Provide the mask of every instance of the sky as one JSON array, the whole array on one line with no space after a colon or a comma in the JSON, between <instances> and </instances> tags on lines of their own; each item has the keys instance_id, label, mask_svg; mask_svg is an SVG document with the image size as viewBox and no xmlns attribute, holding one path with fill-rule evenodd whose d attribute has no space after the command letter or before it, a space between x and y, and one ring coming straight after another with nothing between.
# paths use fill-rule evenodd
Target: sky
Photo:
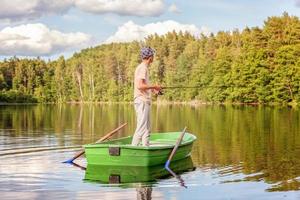
<instances>
[{"instance_id":1,"label":"sky","mask_svg":"<svg viewBox=\"0 0 300 200\"><path fill-rule=\"evenodd\" d=\"M270 16L279 16L286 11L291 15L300 16L300 0L173 0L60 0L0 0L0 59L8 58L13 56L26 57L40 57L44 59L55 59L60 56L70 57L73 53L85 48L113 42L128 42L136 40L140 41L149 35L156 33L162 35L174 30L177 31L188 31L196 37L202 34L216 33L219 31L230 31L236 29L242 29L246 27L263 26L264 21Z\"/></svg>"}]
</instances>

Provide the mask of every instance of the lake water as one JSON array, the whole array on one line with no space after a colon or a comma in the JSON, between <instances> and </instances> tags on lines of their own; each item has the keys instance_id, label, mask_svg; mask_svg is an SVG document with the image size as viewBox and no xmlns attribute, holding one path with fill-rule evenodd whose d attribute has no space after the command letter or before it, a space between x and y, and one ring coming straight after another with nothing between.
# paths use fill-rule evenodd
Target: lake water
<instances>
[{"instance_id":1,"label":"lake water","mask_svg":"<svg viewBox=\"0 0 300 200\"><path fill-rule=\"evenodd\" d=\"M152 106L152 132L158 132L181 131L186 125L189 132L195 134L198 139L194 144L191 157L194 169L180 174L187 188L181 186L180 182L175 177L171 176L146 183L137 183L125 185L106 184L96 181L89 181L85 179L85 169L62 163L80 150L81 145L94 142L123 122L128 122L128 126L118 133L118 137L131 135L134 131L135 125L135 114L132 105L86 105L0 105L0 199L116 199L236 199L300 199L300 110L292 108L257 106L199 106L195 107L178 105ZM85 158L80 158L75 162L81 166L86 167ZM141 197L141 191L148 194Z\"/></svg>"}]
</instances>

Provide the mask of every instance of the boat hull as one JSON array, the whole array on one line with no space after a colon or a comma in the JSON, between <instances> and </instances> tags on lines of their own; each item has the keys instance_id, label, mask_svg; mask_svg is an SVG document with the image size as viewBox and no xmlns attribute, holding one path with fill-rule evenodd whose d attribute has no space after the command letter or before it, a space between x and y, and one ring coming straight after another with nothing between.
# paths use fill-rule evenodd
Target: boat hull
<instances>
[{"instance_id":1,"label":"boat hull","mask_svg":"<svg viewBox=\"0 0 300 200\"><path fill-rule=\"evenodd\" d=\"M150 144L159 142L161 145L155 145L148 147L138 146L134 146L130 145L132 137L123 138L107 142L96 144L85 145L85 152L88 164L91 165L98 165L121 166L153 166L163 164L167 161L169 155L173 148L180 133L176 132L177 133L160 133L152 134L150 138ZM173 161L183 159L189 156L191 152L192 148L193 142L196 138L193 134L186 133L184 140L179 147L177 151L172 160Z\"/></svg>"}]
</instances>

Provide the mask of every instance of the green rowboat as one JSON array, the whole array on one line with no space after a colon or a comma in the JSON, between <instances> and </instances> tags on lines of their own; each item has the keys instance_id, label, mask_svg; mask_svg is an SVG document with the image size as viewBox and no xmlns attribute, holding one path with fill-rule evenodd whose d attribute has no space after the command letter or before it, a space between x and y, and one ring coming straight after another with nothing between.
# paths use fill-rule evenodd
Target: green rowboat
<instances>
[{"instance_id":1,"label":"green rowboat","mask_svg":"<svg viewBox=\"0 0 300 200\"><path fill-rule=\"evenodd\" d=\"M84 145L86 158L89 165L97 165L120 166L153 166L163 164L167 161L168 157L181 133L179 132L170 132L166 133L152 133L150 136L150 146L147 147L143 146L131 146L132 136L103 142L95 144ZM172 160L173 161L179 160L185 158L189 156L191 152L193 142L196 140L196 136L189 133L185 133L184 137L177 151Z\"/></svg>"}]
</instances>

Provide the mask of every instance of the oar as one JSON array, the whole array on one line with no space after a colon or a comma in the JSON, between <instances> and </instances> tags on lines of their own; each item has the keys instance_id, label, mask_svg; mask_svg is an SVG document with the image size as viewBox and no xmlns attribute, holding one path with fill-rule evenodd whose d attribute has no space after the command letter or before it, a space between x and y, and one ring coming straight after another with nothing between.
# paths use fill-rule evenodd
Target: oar
<instances>
[{"instance_id":1,"label":"oar","mask_svg":"<svg viewBox=\"0 0 300 200\"><path fill-rule=\"evenodd\" d=\"M73 163L69 163L72 165L73 165L73 166L85 171L86 169L87 168L76 163L72 162Z\"/></svg>"},{"instance_id":2,"label":"oar","mask_svg":"<svg viewBox=\"0 0 300 200\"><path fill-rule=\"evenodd\" d=\"M180 175L178 175L173 171L169 168L167 170L176 178L182 187L187 188L187 186L185 184L184 180L182 179Z\"/></svg>"},{"instance_id":3,"label":"oar","mask_svg":"<svg viewBox=\"0 0 300 200\"><path fill-rule=\"evenodd\" d=\"M171 161L177 150L179 146L180 145L185 133L187 127L185 127L182 132L178 139L177 140L177 141L168 159L165 164L165 170L166 168L169 172L170 170L169 166Z\"/></svg>"},{"instance_id":4,"label":"oar","mask_svg":"<svg viewBox=\"0 0 300 200\"><path fill-rule=\"evenodd\" d=\"M98 143L105 140L109 138L114 134L128 124L126 123L123 124L117 128L113 130L104 136L100 139L95 142L96 143ZM72 158L68 160L63 162L64 163L73 163L73 161L85 153L85 151L83 150L77 154Z\"/></svg>"}]
</instances>

